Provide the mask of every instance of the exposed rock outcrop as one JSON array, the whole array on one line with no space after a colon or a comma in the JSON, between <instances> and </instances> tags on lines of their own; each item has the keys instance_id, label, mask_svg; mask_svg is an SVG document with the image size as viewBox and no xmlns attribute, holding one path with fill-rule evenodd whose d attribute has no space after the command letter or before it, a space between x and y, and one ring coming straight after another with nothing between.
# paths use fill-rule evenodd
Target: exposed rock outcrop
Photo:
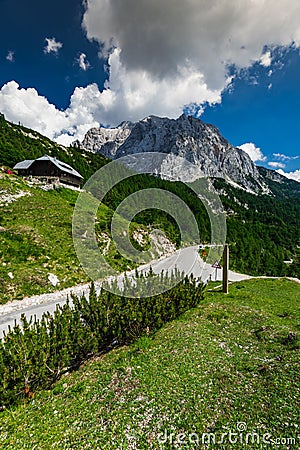
<instances>
[{"instance_id":1,"label":"exposed rock outcrop","mask_svg":"<svg viewBox=\"0 0 300 450\"><path fill-rule=\"evenodd\" d=\"M245 189L257 192L263 192L268 190L263 178L247 153L240 149L233 146L222 136L217 128L191 116L182 115L177 119L172 119L150 116L136 123L124 122L116 128L93 128L86 135L80 147L90 151L99 152L112 159L117 159L124 156L140 153L155 152L179 156L192 163L193 169L190 175L191 181L204 176L215 177L221 177L236 184ZM176 167L176 179L187 178L182 174L186 169L183 164ZM174 179L174 168L170 167L170 178Z\"/></svg>"}]
</instances>

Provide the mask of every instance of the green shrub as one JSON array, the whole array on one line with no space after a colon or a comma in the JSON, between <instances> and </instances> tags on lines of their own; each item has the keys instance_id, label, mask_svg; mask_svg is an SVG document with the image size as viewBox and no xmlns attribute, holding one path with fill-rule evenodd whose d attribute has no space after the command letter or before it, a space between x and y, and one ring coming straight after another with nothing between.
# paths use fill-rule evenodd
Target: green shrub
<instances>
[{"instance_id":1,"label":"green shrub","mask_svg":"<svg viewBox=\"0 0 300 450\"><path fill-rule=\"evenodd\" d=\"M158 329L165 323L174 319L187 310L197 306L204 297L204 285L193 278L186 277L164 293L151 297L151 286L155 283L174 284L174 276L179 276L178 272L169 277L163 274L159 277L154 278L151 272L149 277L138 276L136 286L132 286L129 280L125 279L123 295L114 294L104 289L97 295L93 284L90 289L89 298L72 296L73 308L68 302L63 306L58 305L53 316L45 313L40 322L33 317L29 322L23 314L21 321L21 326L17 325L7 333L0 343L0 378L2 382L0 389L0 395L2 408L25 397L30 398L38 388L44 388L49 386L60 377L62 373L75 369L85 360L94 355L108 351L115 346L131 342ZM142 287L150 294L146 297L135 297L125 297L130 292L137 294L136 290Z\"/></svg>"}]
</instances>

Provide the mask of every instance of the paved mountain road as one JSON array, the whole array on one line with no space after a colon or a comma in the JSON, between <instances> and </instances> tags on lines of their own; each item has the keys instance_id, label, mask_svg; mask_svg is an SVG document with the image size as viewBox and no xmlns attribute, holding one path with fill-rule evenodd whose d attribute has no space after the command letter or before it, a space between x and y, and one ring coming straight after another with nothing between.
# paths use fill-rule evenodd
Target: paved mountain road
<instances>
[{"instance_id":1,"label":"paved mountain road","mask_svg":"<svg viewBox=\"0 0 300 450\"><path fill-rule=\"evenodd\" d=\"M25 314L28 319L35 315L39 320L45 312L54 313L57 304L63 305L71 293L80 296L89 292L89 284L77 286L48 294L44 294L27 298L23 300L10 302L4 305L0 305L0 338L3 337L3 332L8 330L9 324L12 328L16 322L20 324L20 318L21 314ZM140 271L147 272L151 266L154 273L159 273L162 271L171 271L176 267L187 274L193 274L195 278L200 278L205 282L211 277L214 281L216 270L209 265L203 262L198 253L198 246L193 246L178 251L171 256L152 262L139 268ZM229 281L239 281L252 278L250 276L241 274L229 270ZM222 269L217 269L217 280L222 280ZM96 290L100 288L100 282L95 284ZM118 278L121 283L124 275L120 275Z\"/></svg>"}]
</instances>

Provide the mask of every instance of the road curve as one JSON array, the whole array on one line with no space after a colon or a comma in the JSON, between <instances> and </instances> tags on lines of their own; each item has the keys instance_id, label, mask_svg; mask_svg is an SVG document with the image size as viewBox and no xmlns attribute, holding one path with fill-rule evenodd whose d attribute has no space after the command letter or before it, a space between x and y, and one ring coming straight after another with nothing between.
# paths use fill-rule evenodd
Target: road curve
<instances>
[{"instance_id":1,"label":"road curve","mask_svg":"<svg viewBox=\"0 0 300 450\"><path fill-rule=\"evenodd\" d=\"M15 323L20 323L20 315L24 313L28 320L34 315L39 320L45 312L52 314L55 310L58 304L63 305L71 293L80 296L89 292L89 284L76 286L52 293L28 297L22 300L10 302L4 305L0 305L0 339L5 331L8 331L9 326L13 327ZM156 261L152 261L151 263L140 267L139 270L146 273L151 266L154 273L171 271L176 267L188 275L193 274L195 278L200 278L205 282L209 279L218 280L222 280L222 269L213 269L210 264L206 264L200 257L198 251L198 246L193 246L179 250L170 256ZM229 270L229 281L239 281L252 278L251 276L240 274ZM101 283L95 283L96 290L100 289ZM124 275L123 274L119 276L120 281Z\"/></svg>"}]
</instances>

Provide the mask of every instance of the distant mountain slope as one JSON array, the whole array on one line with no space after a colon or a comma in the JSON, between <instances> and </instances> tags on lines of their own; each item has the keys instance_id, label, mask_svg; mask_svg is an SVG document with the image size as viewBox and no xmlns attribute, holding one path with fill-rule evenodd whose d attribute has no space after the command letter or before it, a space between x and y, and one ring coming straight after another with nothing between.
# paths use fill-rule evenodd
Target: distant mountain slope
<instances>
[{"instance_id":1,"label":"distant mountain slope","mask_svg":"<svg viewBox=\"0 0 300 450\"><path fill-rule=\"evenodd\" d=\"M108 157L115 159L125 155L147 152L171 153L185 158L196 167L192 177L195 179L201 176L220 177L238 184L242 187L257 192L269 192L263 177L245 152L232 146L228 141L224 139L217 128L191 116L181 115L177 120L150 116L134 124L125 122L115 129L93 128L86 135L82 143L77 143L82 149L99 152Z\"/></svg>"},{"instance_id":2,"label":"distant mountain slope","mask_svg":"<svg viewBox=\"0 0 300 450\"><path fill-rule=\"evenodd\" d=\"M285 178L274 171L255 166L244 152L233 148L219 133L213 126L204 124L196 119L182 117L176 120L150 118L137 124L124 122L117 131L100 129L101 138L98 142L93 141L99 130L87 133L90 137L90 147L84 150L76 146L68 148L59 145L30 129L8 122L0 114L0 165L11 167L16 163L24 159L33 159L47 153L71 165L87 179L100 167L109 161L106 156L117 157L123 151L138 151L141 146L153 150L174 149L177 153L195 160L195 164L201 171L201 160L204 169L211 167L212 173L227 166L227 175L222 178L214 178L214 184L222 201L227 217L227 241L230 245L231 258L230 263L232 269L254 275L287 275L300 277L300 183ZM210 222L202 202L182 182L173 182L145 174L139 174L117 185L102 201L112 212L129 195L142 189L153 188L169 190L184 201L191 209L198 223L202 242L210 242ZM146 210L135 216L134 221L146 229L151 225L161 228L178 247L181 242L180 233L174 220L164 212L156 210ZM2 207L0 213L0 227L7 228L7 221L12 220L14 227L19 225L20 211L31 218L32 214L31 198L23 197L11 206ZM99 224L103 246L110 232L111 214L102 214ZM1 180L0 191L12 191L12 179L8 176ZM9 235L1 234L7 244L2 243L3 254L9 254L11 232L9 227ZM47 229L52 227L56 212L50 212L55 202L50 207L49 216L45 221ZM71 219L58 225L71 231ZM12 230L13 239L18 241L19 231ZM73 205L76 197L67 203L66 212ZM45 200L54 195L49 193L49 197L43 194L40 199ZM157 124L166 126L165 130L156 129ZM119 254L115 258L116 265L120 263ZM24 258L23 267L31 263ZM94 152L100 148L106 155ZM43 200L37 210L43 210ZM24 205L23 209L13 209L19 205ZM71 264L79 265L75 257ZM161 147L159 143L166 142L166 147ZM251 194L255 188L258 195ZM16 258L21 253L16 250ZM269 195L259 195L263 192ZM233 181L234 175L237 181Z\"/></svg>"},{"instance_id":3,"label":"distant mountain slope","mask_svg":"<svg viewBox=\"0 0 300 450\"><path fill-rule=\"evenodd\" d=\"M279 194L265 195L253 195L243 190L229 185L223 179L215 179L214 185L220 196L222 203L227 215L227 238L230 245L231 265L236 271L254 274L262 274L271 275L275 273L279 275L300 276L300 212L299 191L289 190L283 185L275 183ZM300 184L295 181L292 186Z\"/></svg>"},{"instance_id":4,"label":"distant mountain slope","mask_svg":"<svg viewBox=\"0 0 300 450\"><path fill-rule=\"evenodd\" d=\"M300 183L294 180L288 178L284 176L273 170L268 169L263 167L257 167L259 172L264 178L265 183L267 184L272 193L278 197L284 198L287 197L300 197Z\"/></svg>"},{"instance_id":5,"label":"distant mountain slope","mask_svg":"<svg viewBox=\"0 0 300 450\"><path fill-rule=\"evenodd\" d=\"M103 127L90 129L86 134L82 144L79 140L75 141L75 146L85 149L89 151L103 154L106 158L114 159L119 148L126 140L129 136L135 124L131 122L122 122L118 127L114 128L105 128Z\"/></svg>"}]
</instances>

